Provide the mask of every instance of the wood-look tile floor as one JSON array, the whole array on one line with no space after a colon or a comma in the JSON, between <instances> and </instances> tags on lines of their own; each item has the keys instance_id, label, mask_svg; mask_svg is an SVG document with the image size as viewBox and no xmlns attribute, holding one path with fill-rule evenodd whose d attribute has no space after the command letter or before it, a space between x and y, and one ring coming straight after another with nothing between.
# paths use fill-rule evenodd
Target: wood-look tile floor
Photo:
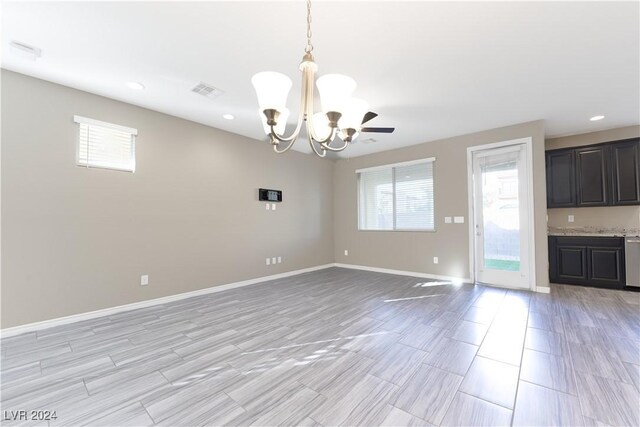
<instances>
[{"instance_id":1,"label":"wood-look tile floor","mask_svg":"<svg viewBox=\"0 0 640 427\"><path fill-rule=\"evenodd\" d=\"M423 279L333 268L311 273L7 338L1 341L2 415L19 410L56 410L57 419L49 422L2 421L3 425L166 425L467 425L640 425L640 294L570 286L553 286L550 295L477 286L427 282Z\"/></svg>"}]
</instances>

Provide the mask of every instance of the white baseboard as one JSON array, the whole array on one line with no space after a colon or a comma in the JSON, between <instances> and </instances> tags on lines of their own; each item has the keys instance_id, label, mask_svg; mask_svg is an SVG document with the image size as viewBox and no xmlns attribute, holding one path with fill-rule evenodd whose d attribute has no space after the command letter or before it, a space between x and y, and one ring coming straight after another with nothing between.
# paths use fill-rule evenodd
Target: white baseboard
<instances>
[{"instance_id":1,"label":"white baseboard","mask_svg":"<svg viewBox=\"0 0 640 427\"><path fill-rule=\"evenodd\" d=\"M219 292L227 290L260 283L328 268L332 267L336 264L331 263L322 265L246 280L173 295L119 306L58 318L2 329L0 331L0 336L4 338L21 334L85 320L106 316L125 311L128 311L171 302L202 295Z\"/></svg>"},{"instance_id":2,"label":"white baseboard","mask_svg":"<svg viewBox=\"0 0 640 427\"><path fill-rule=\"evenodd\" d=\"M334 266L338 267L361 270L391 274L415 277L451 281L459 281L465 283L471 283L471 278L462 278L450 276L436 275L432 274L398 270L391 269L349 264L335 263Z\"/></svg>"},{"instance_id":3,"label":"white baseboard","mask_svg":"<svg viewBox=\"0 0 640 427\"><path fill-rule=\"evenodd\" d=\"M456 281L467 283L472 281L468 278L462 278L424 273L356 265L337 263L330 263L322 265L251 279L168 296L84 313L6 328L0 330L0 336L4 338L53 327L115 314L121 312L133 310L171 302L193 297L251 285L333 267L337 267L391 274L439 280ZM551 288L537 287L536 292L549 293Z\"/></svg>"},{"instance_id":4,"label":"white baseboard","mask_svg":"<svg viewBox=\"0 0 640 427\"><path fill-rule=\"evenodd\" d=\"M361 270L376 272L399 275L431 279L451 281L457 281L465 283L472 283L471 278L461 278L450 276L436 275L427 273L423 273L399 270L390 269L366 266L349 264L335 263L334 266L338 267ZM550 287L536 287L534 292L545 293L550 293ZM503 287L506 289L525 290L530 290L528 289Z\"/></svg>"}]
</instances>

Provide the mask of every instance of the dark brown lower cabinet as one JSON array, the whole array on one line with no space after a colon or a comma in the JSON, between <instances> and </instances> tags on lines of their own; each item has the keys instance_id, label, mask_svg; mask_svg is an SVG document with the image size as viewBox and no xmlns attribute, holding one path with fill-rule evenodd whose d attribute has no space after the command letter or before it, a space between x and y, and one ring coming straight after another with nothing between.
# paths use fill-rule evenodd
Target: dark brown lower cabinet
<instances>
[{"instance_id":1,"label":"dark brown lower cabinet","mask_svg":"<svg viewBox=\"0 0 640 427\"><path fill-rule=\"evenodd\" d=\"M586 246L561 246L557 248L557 277L560 279L569 280L586 281L588 275L587 260L587 250Z\"/></svg>"},{"instance_id":2,"label":"dark brown lower cabinet","mask_svg":"<svg viewBox=\"0 0 640 427\"><path fill-rule=\"evenodd\" d=\"M587 280L595 281L601 283L607 283L614 286L623 285L625 280L623 254L623 247L587 247L588 265L588 275Z\"/></svg>"},{"instance_id":3,"label":"dark brown lower cabinet","mask_svg":"<svg viewBox=\"0 0 640 427\"><path fill-rule=\"evenodd\" d=\"M600 237L579 237L549 236L549 249L550 281L554 283L579 285L621 289L625 287L624 244L624 238Z\"/></svg>"}]
</instances>

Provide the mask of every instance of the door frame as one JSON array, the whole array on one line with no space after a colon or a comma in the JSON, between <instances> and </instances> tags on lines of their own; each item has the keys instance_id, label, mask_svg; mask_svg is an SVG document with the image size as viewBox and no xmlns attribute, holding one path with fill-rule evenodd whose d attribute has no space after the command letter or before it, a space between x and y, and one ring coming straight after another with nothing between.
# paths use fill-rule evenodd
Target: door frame
<instances>
[{"instance_id":1,"label":"door frame","mask_svg":"<svg viewBox=\"0 0 640 427\"><path fill-rule=\"evenodd\" d=\"M528 215L529 219L528 238L530 248L529 253L528 272L529 290L536 291L536 274L535 253L536 249L535 236L534 200L533 181L533 141L532 137L527 137L510 140L473 146L467 148L467 172L468 194L469 259L470 277L473 283L476 283L475 242L475 231L474 226L475 222L474 205L473 166L473 152L516 145L524 144L526 148L527 187ZM512 288L515 289L526 289L524 288Z\"/></svg>"}]
</instances>

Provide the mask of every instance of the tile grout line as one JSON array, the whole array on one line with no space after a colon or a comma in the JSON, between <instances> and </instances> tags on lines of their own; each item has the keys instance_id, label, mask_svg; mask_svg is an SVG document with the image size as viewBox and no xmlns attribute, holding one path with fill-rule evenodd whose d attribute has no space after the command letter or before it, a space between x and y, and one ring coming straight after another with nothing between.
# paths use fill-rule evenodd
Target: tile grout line
<instances>
[{"instance_id":1,"label":"tile grout line","mask_svg":"<svg viewBox=\"0 0 640 427\"><path fill-rule=\"evenodd\" d=\"M515 402L514 404L514 408L509 408L503 405L493 402L481 397L476 396L466 392L459 390L456 391L459 393L464 394L471 397L475 399L482 400L482 401L499 407L511 411L509 412L513 412L515 407Z\"/></svg>"},{"instance_id":2,"label":"tile grout line","mask_svg":"<svg viewBox=\"0 0 640 427\"><path fill-rule=\"evenodd\" d=\"M158 423L152 416L149 412L145 405L144 405L142 401L139 401L140 404L149 417L153 423L154 427L156 425L158 425Z\"/></svg>"},{"instance_id":3,"label":"tile grout line","mask_svg":"<svg viewBox=\"0 0 640 427\"><path fill-rule=\"evenodd\" d=\"M473 363L478 356L478 352L481 346L489 332L489 330L493 324L496 316L499 309L498 309L492 318L491 321L483 338L479 345L469 366L462 377L462 380L456 389L456 393L460 392L461 393L460 389L469 370L473 364ZM446 415L450 409L452 404L455 399L455 394L454 397L449 404L444 412L443 420L439 424L440 426ZM482 293L475 298L472 303L465 311L465 314L481 296L484 292L483 289ZM500 306L501 306L503 302L502 300ZM474 288L476 285L474 282ZM504 295L503 298L504 301Z\"/></svg>"},{"instance_id":4,"label":"tile grout line","mask_svg":"<svg viewBox=\"0 0 640 427\"><path fill-rule=\"evenodd\" d=\"M553 392L558 393L577 398L578 396L559 390L543 385L538 384L531 381L525 380L519 380L521 381L528 384L545 389Z\"/></svg>"},{"instance_id":5,"label":"tile grout line","mask_svg":"<svg viewBox=\"0 0 640 427\"><path fill-rule=\"evenodd\" d=\"M576 388L576 394L577 392L576 398L578 399L578 403L580 407L580 414L583 420L583 425L585 417L584 410L582 399L580 395L580 389L578 386L577 374L574 366L573 359L573 352L572 347L566 339L566 345L569 356L568 358L571 365L572 374ZM565 321L562 311L560 314L563 324L563 330L565 327Z\"/></svg>"},{"instance_id":6,"label":"tile grout line","mask_svg":"<svg viewBox=\"0 0 640 427\"><path fill-rule=\"evenodd\" d=\"M520 363L518 369L518 380L516 384L516 391L514 397L513 410L511 416L511 421L510 425L514 425L513 424L515 418L518 394L521 374L525 348L526 344L527 328L531 310L531 296L528 303L527 317L525 323L525 333L523 338L522 347L520 358Z\"/></svg>"}]
</instances>

